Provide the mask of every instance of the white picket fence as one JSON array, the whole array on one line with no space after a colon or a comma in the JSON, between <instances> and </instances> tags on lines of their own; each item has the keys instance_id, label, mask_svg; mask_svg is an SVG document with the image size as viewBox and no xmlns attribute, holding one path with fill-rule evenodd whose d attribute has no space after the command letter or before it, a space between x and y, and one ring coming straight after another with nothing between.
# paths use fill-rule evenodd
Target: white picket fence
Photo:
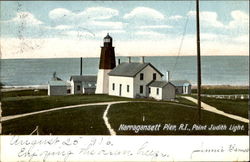
<instances>
[{"instance_id":1,"label":"white picket fence","mask_svg":"<svg viewBox=\"0 0 250 162\"><path fill-rule=\"evenodd\" d=\"M228 95L213 95L205 94L201 94L201 96L206 97L210 97L220 99L233 99L231 100L240 99L249 99L249 95L247 94L242 94Z\"/></svg>"}]
</instances>

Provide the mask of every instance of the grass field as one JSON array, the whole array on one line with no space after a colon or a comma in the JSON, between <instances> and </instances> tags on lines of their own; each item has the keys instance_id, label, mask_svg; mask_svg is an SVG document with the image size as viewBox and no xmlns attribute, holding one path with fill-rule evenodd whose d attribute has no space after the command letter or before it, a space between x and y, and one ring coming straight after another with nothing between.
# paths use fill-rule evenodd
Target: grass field
<instances>
[{"instance_id":1,"label":"grass field","mask_svg":"<svg viewBox=\"0 0 250 162\"><path fill-rule=\"evenodd\" d=\"M120 124L128 124L137 125L146 124L150 125L155 124L162 124L160 125L169 124L177 125L184 124L188 124L191 126L198 123L197 109L166 103L127 103L125 104L118 104L111 106L108 115L112 128L114 128L118 135L247 135L247 125L237 121L218 115L206 111L202 111L202 125L214 124L215 125L224 124L228 126L231 124L238 124L243 125L246 129L243 131L239 131L233 132L228 130L226 131L203 131L195 130L187 131L182 130L172 131L163 130L157 131L144 131L137 133L130 131L118 131ZM3 134L8 134L25 135L29 134L39 125L39 135L46 135L50 134L57 135L110 135L103 121L102 116L107 106L90 106L88 107L82 107L64 110L50 112L24 117L2 122ZM145 116L145 121L142 121L143 115Z\"/></svg>"},{"instance_id":2,"label":"grass field","mask_svg":"<svg viewBox=\"0 0 250 162\"><path fill-rule=\"evenodd\" d=\"M241 94L249 94L249 88L241 88L225 87L206 87L201 89L201 94L208 94L213 95L211 94L218 95L226 95ZM197 93L197 89L192 89L192 93Z\"/></svg>"},{"instance_id":3,"label":"grass field","mask_svg":"<svg viewBox=\"0 0 250 162\"><path fill-rule=\"evenodd\" d=\"M182 106L177 106L168 104L136 103L128 103L124 104L118 104L111 106L108 116L110 121L111 125L114 129L119 135L240 135L247 135L248 125L229 118L206 111L202 111L202 120L201 125L208 125L212 124L216 125L223 124L227 125L228 127L232 124L239 124L244 125L245 131L239 131L233 132L229 130L222 131L196 130L187 131L179 130L174 131L168 130L152 131L142 131L138 133L131 130L129 131L123 131L119 130L120 124L131 125L144 125L161 124L162 126L165 124L172 124L174 125L187 124L191 125L199 123L198 118L198 113L197 109L194 109ZM143 114L145 118L145 121L143 121Z\"/></svg>"},{"instance_id":4,"label":"grass field","mask_svg":"<svg viewBox=\"0 0 250 162\"><path fill-rule=\"evenodd\" d=\"M116 101L127 100L131 100L131 99L112 96L104 95L71 95L69 96L45 96L43 97L39 96L29 97L31 96L15 97L11 97L3 98L2 101L2 116L14 115L19 114L38 111L41 110L49 109L57 107L72 105L101 102Z\"/></svg>"},{"instance_id":5,"label":"grass field","mask_svg":"<svg viewBox=\"0 0 250 162\"><path fill-rule=\"evenodd\" d=\"M5 116L37 111L56 107L81 104L101 102L130 100L135 101L150 101L146 103L132 103L112 105L108 114L111 125L119 135L202 135L247 135L247 124L242 123L232 119L206 111L202 111L202 125L208 125L213 124L215 125L224 124L228 126L231 124L237 124L244 125L245 129L246 130L233 132L229 130L223 131L210 131L206 130L200 131L196 130L186 131L180 130L174 131L160 130L162 131L147 132L147 131L136 133L132 131L118 131L120 124L130 124L134 125L147 124L161 124L162 126L165 124L171 124L175 125L186 124L192 125L198 123L198 113L194 103L185 99L177 97L178 102L185 105L174 105L174 102L163 101L165 102L156 102L155 100L141 99L133 99L104 95L80 95L58 96L46 96L47 92L42 90L40 91L27 90L25 91L2 92L2 116ZM87 107L82 107L71 109L49 112L20 118L2 122L2 130L3 134L13 134L24 135L29 134L34 130L36 126L39 126L39 131L41 135L47 135L51 133L54 135L109 135L108 131L104 124L102 116L106 106L91 106ZM248 110L247 100L226 100L203 97L201 100L208 104L226 112L247 118ZM144 115L145 121L142 120Z\"/></svg>"},{"instance_id":6,"label":"grass field","mask_svg":"<svg viewBox=\"0 0 250 162\"><path fill-rule=\"evenodd\" d=\"M1 92L1 96L2 98L13 97L28 96L46 96L48 94L47 91L47 90L42 89L40 90L35 90L37 91L31 90L25 90L13 91Z\"/></svg>"},{"instance_id":7,"label":"grass field","mask_svg":"<svg viewBox=\"0 0 250 162\"><path fill-rule=\"evenodd\" d=\"M248 100L246 99L242 100L242 99L233 100L225 99L220 99L205 97L201 97L201 99L203 102L215 107L218 109L223 111L227 113L237 115L246 118L248 118Z\"/></svg>"},{"instance_id":8,"label":"grass field","mask_svg":"<svg viewBox=\"0 0 250 162\"><path fill-rule=\"evenodd\" d=\"M54 135L110 135L103 121L102 116L105 110L106 106L92 106L90 107L81 107L72 109L56 111L39 114L20 118L2 122L2 133L4 134L27 135L31 133L38 125L39 127L39 135L49 135L50 133Z\"/></svg>"},{"instance_id":9,"label":"grass field","mask_svg":"<svg viewBox=\"0 0 250 162\"><path fill-rule=\"evenodd\" d=\"M44 96L44 92L42 91L33 96L34 91L30 90L27 90L19 92L21 91L4 92L2 93L4 97L2 99L2 116L4 116L20 114L38 111L57 107L73 105L91 103L101 102L118 101L132 100L135 101L154 101L156 100L140 99L132 99L128 98L120 97L105 95L80 95L58 96ZM195 105L195 104L185 99L178 97L177 98L177 99L180 103L190 105Z\"/></svg>"}]
</instances>

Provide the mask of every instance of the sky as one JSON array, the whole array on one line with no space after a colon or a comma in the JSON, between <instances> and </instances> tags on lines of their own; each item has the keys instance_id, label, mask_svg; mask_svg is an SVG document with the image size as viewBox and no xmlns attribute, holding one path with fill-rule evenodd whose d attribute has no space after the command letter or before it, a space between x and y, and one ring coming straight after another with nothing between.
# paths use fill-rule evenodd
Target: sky
<instances>
[{"instance_id":1,"label":"sky","mask_svg":"<svg viewBox=\"0 0 250 162\"><path fill-rule=\"evenodd\" d=\"M0 19L1 31L1 58L48 58L99 57L103 39L108 33L113 39L116 56L185 56L196 55L196 42L195 1L89 1L1 1ZM201 44L201 56L210 55L214 56L223 55L249 55L249 6L248 1L234 1L200 1L200 22Z\"/></svg>"}]
</instances>

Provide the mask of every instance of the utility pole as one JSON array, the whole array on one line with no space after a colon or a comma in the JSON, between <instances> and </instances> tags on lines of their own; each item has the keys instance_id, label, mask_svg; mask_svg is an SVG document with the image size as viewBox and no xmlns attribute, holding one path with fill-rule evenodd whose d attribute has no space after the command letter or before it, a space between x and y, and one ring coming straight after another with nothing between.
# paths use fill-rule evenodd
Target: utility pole
<instances>
[{"instance_id":1,"label":"utility pole","mask_svg":"<svg viewBox=\"0 0 250 162\"><path fill-rule=\"evenodd\" d=\"M199 0L196 0L196 21L197 37L197 93L198 105L197 103L199 114L199 123L201 123L201 66L200 49L200 30L199 13Z\"/></svg>"}]
</instances>

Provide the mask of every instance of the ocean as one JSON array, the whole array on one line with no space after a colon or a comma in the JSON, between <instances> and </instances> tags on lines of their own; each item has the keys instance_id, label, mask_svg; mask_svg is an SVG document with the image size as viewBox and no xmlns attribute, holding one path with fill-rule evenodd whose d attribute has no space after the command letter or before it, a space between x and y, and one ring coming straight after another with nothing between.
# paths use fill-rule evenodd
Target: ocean
<instances>
[{"instance_id":1,"label":"ocean","mask_svg":"<svg viewBox=\"0 0 250 162\"><path fill-rule=\"evenodd\" d=\"M56 72L57 76L64 80L69 80L71 75L80 75L80 58L54 58L52 59L0 59L0 65L1 69L0 78L1 83L7 86L16 86L39 85L46 85L51 78L52 78L53 72ZM249 56L201 56L202 74L202 85L249 85ZM197 81L196 64L196 56L158 56L156 57L145 57L145 62L149 62L165 75L166 71L170 71L170 80L188 80L195 86ZM99 63L99 58L83 58L83 74L97 75ZM121 63L127 61L127 57L115 57L121 59ZM138 62L140 58L136 57L132 57L132 62Z\"/></svg>"}]
</instances>

